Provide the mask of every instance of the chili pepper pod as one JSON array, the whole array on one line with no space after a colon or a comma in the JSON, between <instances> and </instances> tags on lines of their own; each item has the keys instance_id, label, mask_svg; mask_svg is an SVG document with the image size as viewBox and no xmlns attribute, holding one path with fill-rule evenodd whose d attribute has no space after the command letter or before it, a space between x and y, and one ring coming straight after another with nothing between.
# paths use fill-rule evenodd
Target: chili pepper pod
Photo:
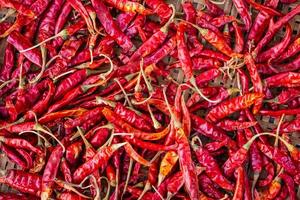
<instances>
[{"instance_id":1,"label":"chili pepper pod","mask_svg":"<svg viewBox=\"0 0 300 200\"><path fill-rule=\"evenodd\" d=\"M40 196L41 194L41 189L42 179L39 175L30 173L24 172L20 170L7 170L5 173L2 169L1 173L0 182L8 185L13 188L18 190L21 192L34 195L36 196Z\"/></svg>"},{"instance_id":2,"label":"chili pepper pod","mask_svg":"<svg viewBox=\"0 0 300 200\"><path fill-rule=\"evenodd\" d=\"M216 161L204 147L198 146L195 144L193 140L192 141L192 148L194 151L196 155L198 161L201 165L205 167L205 171L207 175L213 182L217 184L224 189L229 191L233 191L234 187L232 183L223 176L221 171Z\"/></svg>"},{"instance_id":3,"label":"chili pepper pod","mask_svg":"<svg viewBox=\"0 0 300 200\"><path fill-rule=\"evenodd\" d=\"M240 96L226 101L221 103L212 109L210 111L205 118L212 122L216 122L218 120L223 118L236 111L241 110L247 108L259 100L263 97L263 94L257 93L252 93L248 94L243 95L245 96Z\"/></svg>"},{"instance_id":4,"label":"chili pepper pod","mask_svg":"<svg viewBox=\"0 0 300 200\"><path fill-rule=\"evenodd\" d=\"M73 175L73 178L74 182L78 183L82 181L85 177L92 173L97 169L103 165L105 165L108 160L115 151L126 144L127 143L121 143L119 144L114 144L110 146L105 147L97 152L94 157L83 164L78 168L75 171Z\"/></svg>"},{"instance_id":5,"label":"chili pepper pod","mask_svg":"<svg viewBox=\"0 0 300 200\"><path fill-rule=\"evenodd\" d=\"M57 34L62 30L64 26L68 19L68 17L70 14L72 10L72 7L68 1L66 1L63 5L60 13L58 17L57 18L56 22L55 29L54 33Z\"/></svg>"},{"instance_id":6,"label":"chili pepper pod","mask_svg":"<svg viewBox=\"0 0 300 200\"><path fill-rule=\"evenodd\" d=\"M27 165L25 161L21 158L19 154L18 154L10 148L6 146L3 144L0 145L1 151L2 151L7 155L8 159L14 163L15 163L22 168L25 169L27 168Z\"/></svg>"}]
</instances>

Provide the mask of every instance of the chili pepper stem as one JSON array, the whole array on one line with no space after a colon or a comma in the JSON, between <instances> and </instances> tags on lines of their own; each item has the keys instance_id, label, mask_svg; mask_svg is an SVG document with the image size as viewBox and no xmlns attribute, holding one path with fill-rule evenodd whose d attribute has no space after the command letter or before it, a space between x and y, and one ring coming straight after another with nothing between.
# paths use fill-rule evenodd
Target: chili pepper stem
<instances>
[{"instance_id":1,"label":"chili pepper stem","mask_svg":"<svg viewBox=\"0 0 300 200\"><path fill-rule=\"evenodd\" d=\"M149 191L151 189L151 185L149 181L147 181L144 188L142 192L138 198L137 200L141 200L148 190Z\"/></svg>"},{"instance_id":2,"label":"chili pepper stem","mask_svg":"<svg viewBox=\"0 0 300 200\"><path fill-rule=\"evenodd\" d=\"M259 178L260 174L259 172L254 172L252 186L251 187L251 191L252 197L254 200L254 192L256 184Z\"/></svg>"},{"instance_id":3,"label":"chili pepper stem","mask_svg":"<svg viewBox=\"0 0 300 200\"><path fill-rule=\"evenodd\" d=\"M56 140L61 147L62 147L63 151L64 152L65 152L65 148L64 146L59 139L50 132L48 131L39 124L37 122L34 128L34 130L39 131L40 131L47 134Z\"/></svg>"},{"instance_id":4,"label":"chili pepper stem","mask_svg":"<svg viewBox=\"0 0 300 200\"><path fill-rule=\"evenodd\" d=\"M276 130L276 134L277 136L274 143L274 147L278 147L278 144L279 138L278 138L281 125L283 123L284 117L286 115L283 114L280 119Z\"/></svg>"},{"instance_id":5,"label":"chili pepper stem","mask_svg":"<svg viewBox=\"0 0 300 200\"><path fill-rule=\"evenodd\" d=\"M218 100L212 100L206 97L201 91L198 87L197 85L194 77L193 76L190 80L190 83L193 85L197 92L202 98L211 103L217 103L220 101Z\"/></svg>"},{"instance_id":6,"label":"chili pepper stem","mask_svg":"<svg viewBox=\"0 0 300 200\"><path fill-rule=\"evenodd\" d=\"M73 69L71 70L70 70L61 74L57 76L52 79L55 84L60 78L72 73L73 73L77 70Z\"/></svg>"},{"instance_id":7,"label":"chili pepper stem","mask_svg":"<svg viewBox=\"0 0 300 200\"><path fill-rule=\"evenodd\" d=\"M67 36L68 34L66 29L63 30L57 34L53 36L48 38L45 40L29 48L21 50L20 53L24 53L31 50L36 48L50 41L59 37L63 37L63 38Z\"/></svg>"},{"instance_id":8,"label":"chili pepper stem","mask_svg":"<svg viewBox=\"0 0 300 200\"><path fill-rule=\"evenodd\" d=\"M121 197L122 200L123 198L123 197L125 193L126 192L130 177L133 165L133 160L131 157L129 163L128 171L124 187Z\"/></svg>"},{"instance_id":9,"label":"chili pepper stem","mask_svg":"<svg viewBox=\"0 0 300 200\"><path fill-rule=\"evenodd\" d=\"M92 199L92 198L81 193L77 190L70 184L61 180L56 179L55 182L57 184L61 187L62 187L67 190L69 190L84 198L91 199Z\"/></svg>"},{"instance_id":10,"label":"chili pepper stem","mask_svg":"<svg viewBox=\"0 0 300 200\"><path fill-rule=\"evenodd\" d=\"M169 4L169 8L170 6L172 10L172 14L169 19L166 23L160 30L165 33L169 32L168 31L169 25L173 22L176 12L175 6L173 4Z\"/></svg>"},{"instance_id":11,"label":"chili pepper stem","mask_svg":"<svg viewBox=\"0 0 300 200\"><path fill-rule=\"evenodd\" d=\"M147 104L147 106L151 119L153 123L154 128L157 129L161 128L162 126L156 119L153 113L149 104Z\"/></svg>"},{"instance_id":12,"label":"chili pepper stem","mask_svg":"<svg viewBox=\"0 0 300 200\"><path fill-rule=\"evenodd\" d=\"M10 83L16 80L14 79L9 79L11 80L4 81L0 86L0 90Z\"/></svg>"},{"instance_id":13,"label":"chili pepper stem","mask_svg":"<svg viewBox=\"0 0 300 200\"><path fill-rule=\"evenodd\" d=\"M0 23L4 22L5 20L6 22L6 18L7 19L11 16L17 11L13 9L8 9L5 14L5 16L4 16L0 19Z\"/></svg>"},{"instance_id":14,"label":"chili pepper stem","mask_svg":"<svg viewBox=\"0 0 300 200\"><path fill-rule=\"evenodd\" d=\"M41 70L37 76L34 76L36 77L32 80L29 80L29 83L32 84L33 84L39 81L39 80L42 76L45 70L48 66L47 64L49 64L58 57L60 56L54 56L53 59L52 57L48 63L45 63L47 55L46 56L47 51L46 53L46 48L42 46L45 46L43 45L41 46L42 58L42 63Z\"/></svg>"}]
</instances>

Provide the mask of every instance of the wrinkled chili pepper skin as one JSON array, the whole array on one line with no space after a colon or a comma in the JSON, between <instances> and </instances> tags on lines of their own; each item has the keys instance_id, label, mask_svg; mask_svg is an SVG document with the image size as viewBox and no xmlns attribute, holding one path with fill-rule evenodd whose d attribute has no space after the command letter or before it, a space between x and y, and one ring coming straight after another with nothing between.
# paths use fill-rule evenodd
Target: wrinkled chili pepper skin
<instances>
[{"instance_id":1,"label":"wrinkled chili pepper skin","mask_svg":"<svg viewBox=\"0 0 300 200\"><path fill-rule=\"evenodd\" d=\"M183 178L185 182L185 187L191 199L199 199L199 193L197 185L198 181L197 175L196 175L195 171L195 167L192 160L190 147L189 144L188 140L184 132L181 128L177 131L177 135L176 140L178 143L178 147L177 154L178 152L179 162L182 170L183 176Z\"/></svg>"},{"instance_id":2,"label":"wrinkled chili pepper skin","mask_svg":"<svg viewBox=\"0 0 300 200\"><path fill-rule=\"evenodd\" d=\"M8 185L13 188L18 190L24 193L31 194L39 197L41 195L41 191L42 179L39 175L35 174L33 174L21 171L22 170L8 170L5 174L5 175L0 178L0 182Z\"/></svg>"},{"instance_id":3,"label":"wrinkled chili pepper skin","mask_svg":"<svg viewBox=\"0 0 300 200\"><path fill-rule=\"evenodd\" d=\"M62 157L64 152L61 146L56 146L58 147L55 147L50 156L44 170L42 178L41 189L41 199L48 199L51 194L53 190L54 182L54 180L56 177L60 163Z\"/></svg>"},{"instance_id":4,"label":"wrinkled chili pepper skin","mask_svg":"<svg viewBox=\"0 0 300 200\"><path fill-rule=\"evenodd\" d=\"M224 195L216 188L214 184L210 179L209 177L204 174L200 174L199 177L199 184L201 191L202 191L210 197L215 199L219 199L223 197Z\"/></svg>"},{"instance_id":5,"label":"wrinkled chili pepper skin","mask_svg":"<svg viewBox=\"0 0 300 200\"><path fill-rule=\"evenodd\" d=\"M62 9L56 21L55 29L54 33L57 34L62 30L64 26L68 19L68 17L72 10L72 7L69 2L67 2L67 1L63 4Z\"/></svg>"},{"instance_id":6,"label":"wrinkled chili pepper skin","mask_svg":"<svg viewBox=\"0 0 300 200\"><path fill-rule=\"evenodd\" d=\"M217 184L221 187L226 190L233 191L234 187L232 183L223 176L221 171L217 163L207 150L202 147L195 147L197 148L193 148L197 157L198 162L202 165L200 166L204 166L206 170L205 171L208 177Z\"/></svg>"},{"instance_id":7,"label":"wrinkled chili pepper skin","mask_svg":"<svg viewBox=\"0 0 300 200\"><path fill-rule=\"evenodd\" d=\"M30 42L27 38L20 34L19 32L15 31L11 33L8 38L7 41L11 44L18 50L23 50L28 48L32 46ZM38 66L41 66L42 62L41 57L41 53L37 50L39 49L34 49L23 53L25 57L33 63Z\"/></svg>"},{"instance_id":8,"label":"wrinkled chili pepper skin","mask_svg":"<svg viewBox=\"0 0 300 200\"><path fill-rule=\"evenodd\" d=\"M240 96L226 101L221 103L215 107L210 111L206 117L206 119L212 122L215 122L231 114L236 111L244 109L249 107L263 97L263 94L257 93L251 93L249 94L245 94L244 96Z\"/></svg>"},{"instance_id":9,"label":"wrinkled chili pepper skin","mask_svg":"<svg viewBox=\"0 0 300 200\"><path fill-rule=\"evenodd\" d=\"M107 8L102 1L96 0L91 0L92 4L95 9L98 18L106 31L126 52L132 49L134 46L130 40L119 28L115 23Z\"/></svg>"},{"instance_id":10,"label":"wrinkled chili pepper skin","mask_svg":"<svg viewBox=\"0 0 300 200\"><path fill-rule=\"evenodd\" d=\"M236 186L233 198L235 200L241 200L243 199L244 191L244 174L245 172L243 168L242 167L238 167L236 171L237 173L237 179Z\"/></svg>"}]
</instances>

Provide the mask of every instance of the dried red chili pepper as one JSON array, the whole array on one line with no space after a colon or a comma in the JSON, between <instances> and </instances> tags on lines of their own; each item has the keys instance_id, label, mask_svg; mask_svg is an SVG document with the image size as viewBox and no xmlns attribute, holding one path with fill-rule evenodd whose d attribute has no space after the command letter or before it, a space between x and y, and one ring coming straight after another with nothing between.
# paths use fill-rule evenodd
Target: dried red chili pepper
<instances>
[{"instance_id":1,"label":"dried red chili pepper","mask_svg":"<svg viewBox=\"0 0 300 200\"><path fill-rule=\"evenodd\" d=\"M39 175L35 174L28 173L20 170L15 170L11 169L6 171L1 170L1 173L0 182L8 185L13 188L18 190L21 192L34 195L39 197L41 195L41 191L42 179Z\"/></svg>"},{"instance_id":2,"label":"dried red chili pepper","mask_svg":"<svg viewBox=\"0 0 300 200\"><path fill-rule=\"evenodd\" d=\"M60 13L58 17L57 18L56 22L55 29L54 33L57 34L62 30L64 26L68 19L68 17L70 14L72 10L72 6L71 5L67 0L63 5Z\"/></svg>"},{"instance_id":3,"label":"dried red chili pepper","mask_svg":"<svg viewBox=\"0 0 300 200\"><path fill-rule=\"evenodd\" d=\"M226 190L233 191L234 187L232 183L223 176L221 171L216 161L204 147L198 146L192 141L192 147L196 155L198 161L201 165L205 167L205 171L207 176L215 183L219 185L221 187Z\"/></svg>"}]
</instances>

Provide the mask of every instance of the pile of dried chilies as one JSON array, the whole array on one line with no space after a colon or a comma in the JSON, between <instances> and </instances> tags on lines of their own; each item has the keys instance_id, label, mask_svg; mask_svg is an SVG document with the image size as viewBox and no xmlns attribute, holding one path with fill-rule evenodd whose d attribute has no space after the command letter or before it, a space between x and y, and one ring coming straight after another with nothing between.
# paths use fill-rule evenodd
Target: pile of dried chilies
<instances>
[{"instance_id":1,"label":"pile of dried chilies","mask_svg":"<svg viewBox=\"0 0 300 200\"><path fill-rule=\"evenodd\" d=\"M77 199L158 199L190 199L194 200L227 199L241 200L300 199L300 152L290 139L290 134L300 134L300 37L294 33L290 22L300 16L300 2L295 0L268 0L261 2L252 0L200 1L202 6L196 8L192 1L173 1L174 5L160 0L0 0L1 9L6 10L6 14L0 21L0 38L6 43L3 63L0 69L0 145L2 159L8 159L17 165L15 169L0 169L0 183L13 188L14 192L0 191L0 199ZM266 129L258 120L266 116L277 123L274 129ZM229 15L234 6L239 17ZM284 5L292 8L286 13L281 10ZM279 34L283 29L284 33L279 40Z\"/></svg>"}]
</instances>

